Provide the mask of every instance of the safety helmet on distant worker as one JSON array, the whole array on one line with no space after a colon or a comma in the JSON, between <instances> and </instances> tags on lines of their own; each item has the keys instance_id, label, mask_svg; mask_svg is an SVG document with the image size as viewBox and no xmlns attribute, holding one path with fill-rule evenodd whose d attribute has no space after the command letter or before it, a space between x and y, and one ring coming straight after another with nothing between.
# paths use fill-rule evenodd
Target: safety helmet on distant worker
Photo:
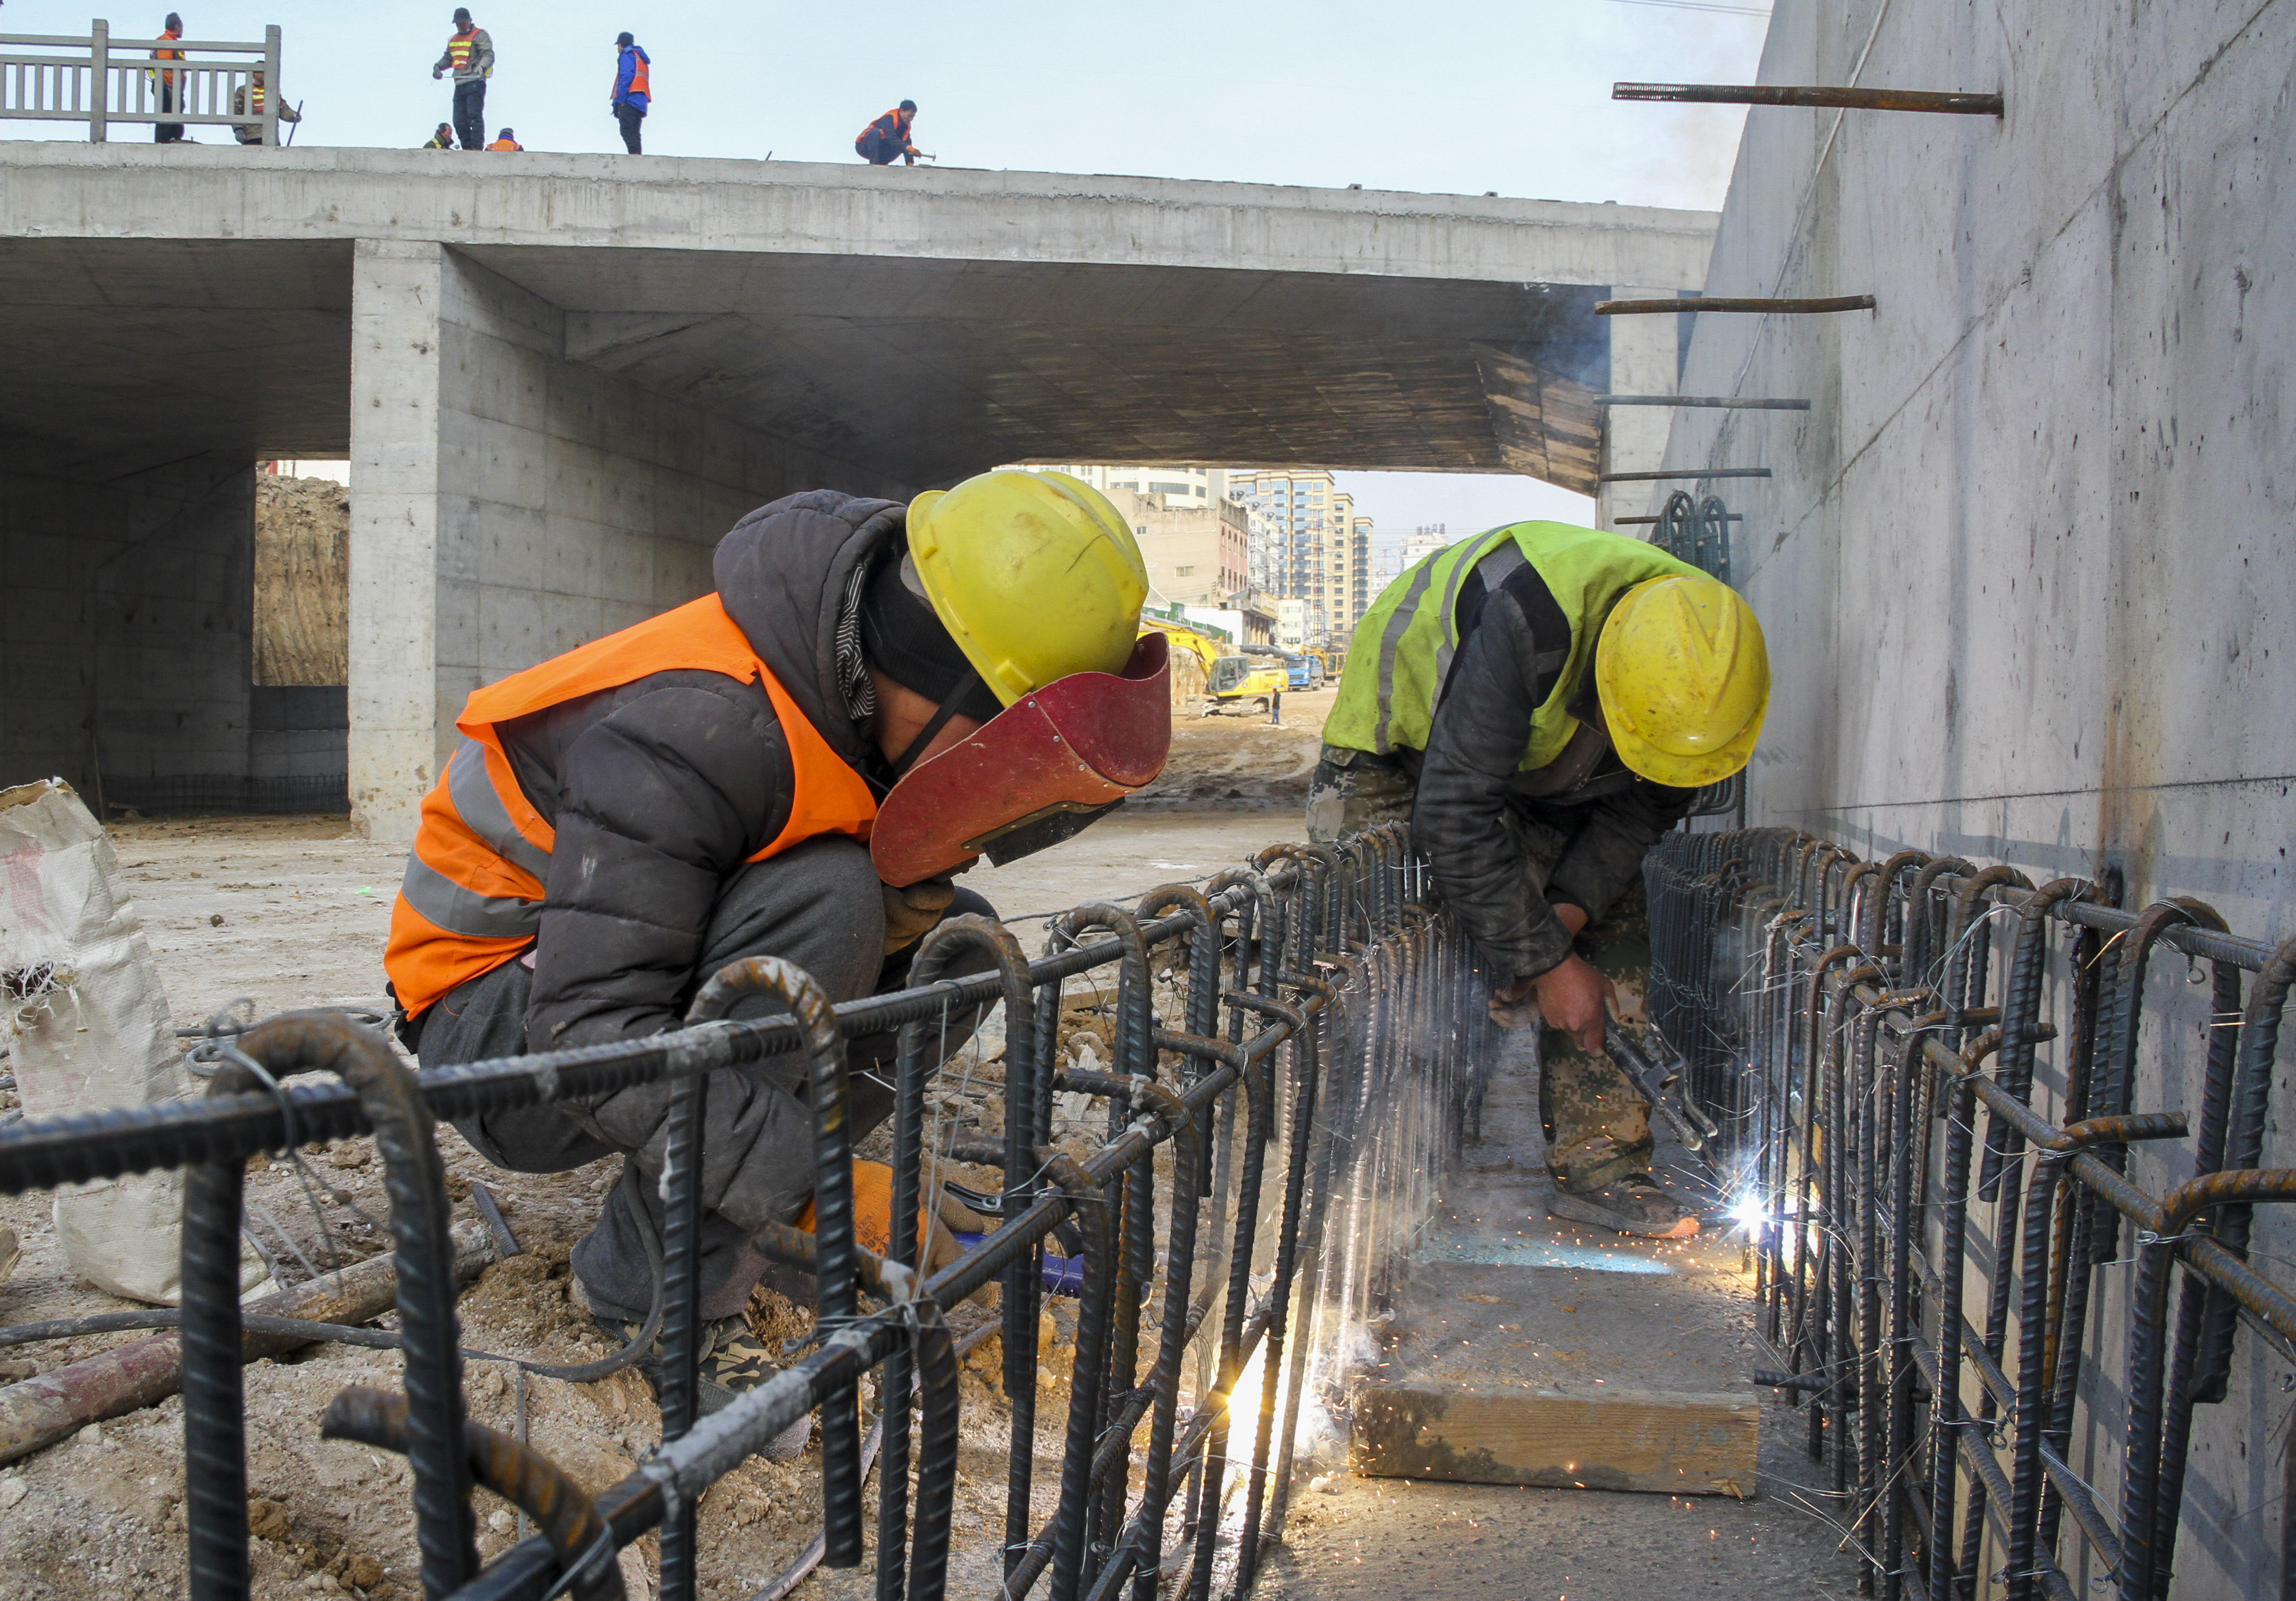
<instances>
[{"instance_id":1,"label":"safety helmet on distant worker","mask_svg":"<svg viewBox=\"0 0 2296 1601\"><path fill-rule=\"evenodd\" d=\"M969 478L947 491L927 491L912 501L907 518L908 544L923 588L942 624L1003 705L1074 672L1119 672L1132 653L1148 586L1144 559L1129 525L1103 495L1076 478L1062 473L999 470Z\"/></svg>"},{"instance_id":2,"label":"safety helmet on distant worker","mask_svg":"<svg viewBox=\"0 0 2296 1601\"><path fill-rule=\"evenodd\" d=\"M1602 628L1594 664L1601 710L1614 748L1626 766L1652 783L1691 789L1718 782L1744 768L1751 756L1766 711L1771 683L1763 632L1752 610L1734 589L1707 576L1673 575L1645 580L1625 592Z\"/></svg>"},{"instance_id":3,"label":"safety helmet on distant worker","mask_svg":"<svg viewBox=\"0 0 2296 1601\"><path fill-rule=\"evenodd\" d=\"M1070 836L1158 776L1169 751L1168 643L1160 633L1140 638L1137 626L1147 589L1144 562L1130 528L1103 495L1064 473L995 471L916 497L907 517L908 555L936 617L1003 709L960 742L906 770L880 806L871 836L872 858L883 882L898 887L955 870L981 853L1000 865Z\"/></svg>"}]
</instances>

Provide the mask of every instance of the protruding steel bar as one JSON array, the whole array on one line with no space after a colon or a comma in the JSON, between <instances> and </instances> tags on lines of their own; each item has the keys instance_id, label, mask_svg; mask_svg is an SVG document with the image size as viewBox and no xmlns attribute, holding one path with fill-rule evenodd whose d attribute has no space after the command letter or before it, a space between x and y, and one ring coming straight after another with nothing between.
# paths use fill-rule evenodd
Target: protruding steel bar
<instances>
[{"instance_id":1,"label":"protruding steel bar","mask_svg":"<svg viewBox=\"0 0 2296 1601\"><path fill-rule=\"evenodd\" d=\"M1720 297L1600 300L1592 308L1595 316L1711 312L1742 314L1820 314L1875 309L1876 300L1871 293L1847 296L1803 298Z\"/></svg>"},{"instance_id":2,"label":"protruding steel bar","mask_svg":"<svg viewBox=\"0 0 2296 1601\"><path fill-rule=\"evenodd\" d=\"M1636 395L1607 394L1595 397L1595 406L1674 406L1808 411L1812 404L1808 398L1784 398L1673 395Z\"/></svg>"},{"instance_id":3,"label":"protruding steel bar","mask_svg":"<svg viewBox=\"0 0 2296 1601\"><path fill-rule=\"evenodd\" d=\"M1612 88L1613 100L1809 107L2000 116L2005 109L2000 94L1906 90L1843 86L1797 86L1636 83L1619 82Z\"/></svg>"},{"instance_id":4,"label":"protruding steel bar","mask_svg":"<svg viewBox=\"0 0 2296 1601\"><path fill-rule=\"evenodd\" d=\"M1769 478L1773 476L1773 469L1759 468L1715 468L1618 472L1600 474L1597 481L1602 483L1656 481L1687 480Z\"/></svg>"}]
</instances>

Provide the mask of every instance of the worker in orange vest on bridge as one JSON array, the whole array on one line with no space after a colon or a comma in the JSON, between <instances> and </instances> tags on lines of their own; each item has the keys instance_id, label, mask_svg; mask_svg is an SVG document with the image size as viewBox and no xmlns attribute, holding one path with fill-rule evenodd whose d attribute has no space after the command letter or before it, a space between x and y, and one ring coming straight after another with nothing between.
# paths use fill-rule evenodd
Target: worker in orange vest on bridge
<instances>
[{"instance_id":1,"label":"worker in orange vest on bridge","mask_svg":"<svg viewBox=\"0 0 2296 1601\"><path fill-rule=\"evenodd\" d=\"M512 129L506 127L499 130L496 139L486 147L489 152L523 152L524 146L517 141Z\"/></svg>"},{"instance_id":2,"label":"worker in orange vest on bridge","mask_svg":"<svg viewBox=\"0 0 2296 1601\"><path fill-rule=\"evenodd\" d=\"M902 504L818 489L785 497L744 517L716 547L713 589L701 598L475 691L455 725L461 737L426 800L392 918L385 960L402 1037L427 1071L524 1053L644 1039L678 1025L705 981L746 957L778 956L804 970L837 1003L904 986L916 943L947 915L991 910L952 879L985 852L999 865L1064 839L1161 770L1171 728L1164 636L1136 638L1147 574L1130 527L1098 491L1061 474L999 470ZM708 1332L704 1391L752 1388L774 1366L749 1335L742 1310L768 1263L750 1243L770 1224L804 1223L816 1171L804 1059L793 1054L712 1074L706 1083L699 1283ZM561 1172L620 1152L623 1175L571 1261L586 1304L618 1346L634 1338L658 1292L663 1136L671 1085L660 1080L597 1096L466 1117L457 1126L488 1161L524 1172ZM849 1040L847 1123L857 1143L891 1112L890 1030ZM890 1187L857 1176L857 1227L889 1236ZM956 1007L931 1037L940 1052L962 1048L979 1014ZM734 1006L734 1019L777 1015L780 1004L755 995ZM967 950L942 976L985 971L988 956Z\"/></svg>"},{"instance_id":3,"label":"worker in orange vest on bridge","mask_svg":"<svg viewBox=\"0 0 2296 1601\"><path fill-rule=\"evenodd\" d=\"M641 143L642 124L651 106L650 57L635 41L632 34L625 30L618 36L619 62L610 104L617 119L628 154L643 153Z\"/></svg>"},{"instance_id":4,"label":"worker in orange vest on bridge","mask_svg":"<svg viewBox=\"0 0 2296 1601\"><path fill-rule=\"evenodd\" d=\"M174 70L147 70L147 76L157 80L159 94L159 111L164 113L179 110L180 74ZM152 60L184 61L184 52L168 46L167 42L181 40L184 28L179 14L172 12L167 14L160 46L151 53ZM183 142L185 138L184 125L180 122L160 122L154 125L154 143Z\"/></svg>"},{"instance_id":5,"label":"worker in orange vest on bridge","mask_svg":"<svg viewBox=\"0 0 2296 1601\"><path fill-rule=\"evenodd\" d=\"M855 147L857 153L874 165L889 165L898 157L912 166L922 152L917 151L909 138L918 108L913 100L904 99L898 106L870 122L857 138Z\"/></svg>"},{"instance_id":6,"label":"worker in orange vest on bridge","mask_svg":"<svg viewBox=\"0 0 2296 1601\"><path fill-rule=\"evenodd\" d=\"M451 70L455 86L452 119L463 150L477 151L484 144L484 106L487 85L496 62L489 33L476 25L468 8L457 8L453 14L455 29L433 70L434 80Z\"/></svg>"}]
</instances>

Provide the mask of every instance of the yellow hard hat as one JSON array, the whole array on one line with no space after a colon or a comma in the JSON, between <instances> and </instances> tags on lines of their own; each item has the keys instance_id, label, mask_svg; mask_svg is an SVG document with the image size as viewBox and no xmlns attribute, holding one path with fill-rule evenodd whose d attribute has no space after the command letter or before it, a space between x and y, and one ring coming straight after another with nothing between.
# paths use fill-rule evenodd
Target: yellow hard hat
<instances>
[{"instance_id":1,"label":"yellow hard hat","mask_svg":"<svg viewBox=\"0 0 2296 1601\"><path fill-rule=\"evenodd\" d=\"M1600 702L1613 745L1625 765L1645 778L1670 787L1692 788L1718 782L1745 768L1753 751L1767 704L1770 680L1764 636L1753 611L1735 591L1710 577L1681 575L1649 579L1628 589L1613 608L1599 636L1594 669Z\"/></svg>"},{"instance_id":2,"label":"yellow hard hat","mask_svg":"<svg viewBox=\"0 0 2296 1601\"><path fill-rule=\"evenodd\" d=\"M1062 473L1000 470L969 478L947 491L926 491L911 502L907 520L909 546L925 592L944 627L1003 705L1075 672L1119 673L1133 653L1148 586L1144 560L1130 527L1104 496L1079 480Z\"/></svg>"}]
</instances>

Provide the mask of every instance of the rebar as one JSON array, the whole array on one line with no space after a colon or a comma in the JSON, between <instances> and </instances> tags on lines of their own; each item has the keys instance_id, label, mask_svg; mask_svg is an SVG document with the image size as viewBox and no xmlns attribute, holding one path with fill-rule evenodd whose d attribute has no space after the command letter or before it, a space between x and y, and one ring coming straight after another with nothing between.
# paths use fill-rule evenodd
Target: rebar
<instances>
[{"instance_id":1,"label":"rebar","mask_svg":"<svg viewBox=\"0 0 2296 1601\"><path fill-rule=\"evenodd\" d=\"M1757 1302L1785 1368L1754 1375L1809 1408L1812 1455L1823 1456L1868 1570L1861 1588L1884 1597L2070 1597L2092 1562L2125 1601L2169 1597L2195 1408L2231 1394L2232 1328L2244 1322L2276 1353L2296 1336L2296 1294L2244 1251L2253 1206L2296 1200L2296 1171L2261 1167L2267 1110L2296 948L2234 938L2209 907L2185 898L2120 910L2117 883L2062 878L2035 889L2013 869L1904 850L1878 864L1793 830L1670 833L1645 863L1652 932L1652 1013L1658 1034L1685 1058L1685 1086L1717 1124L1755 1245ZM2159 1194L2130 1177L2130 1145L2186 1137L2183 1112L2139 1109L2141 1020L2150 958L2161 948L2211 963L2210 1024L2198 1054L2199 1120L2191 1178ZM2079 1412L2103 1395L2124 1396L2117 1430L2091 1409L2085 1439L2109 1459L2070 1468ZM2134 1228L2135 1282L2103 1277ZM2005 962L1992 959L1997 928L2013 930ZM1972 1272L1986 1287L1982 1322L1969 1301ZM2118 1485L2116 1512L2088 1482ZM2283 1567L2280 1592L2296 1592L2296 1569Z\"/></svg>"}]
</instances>

